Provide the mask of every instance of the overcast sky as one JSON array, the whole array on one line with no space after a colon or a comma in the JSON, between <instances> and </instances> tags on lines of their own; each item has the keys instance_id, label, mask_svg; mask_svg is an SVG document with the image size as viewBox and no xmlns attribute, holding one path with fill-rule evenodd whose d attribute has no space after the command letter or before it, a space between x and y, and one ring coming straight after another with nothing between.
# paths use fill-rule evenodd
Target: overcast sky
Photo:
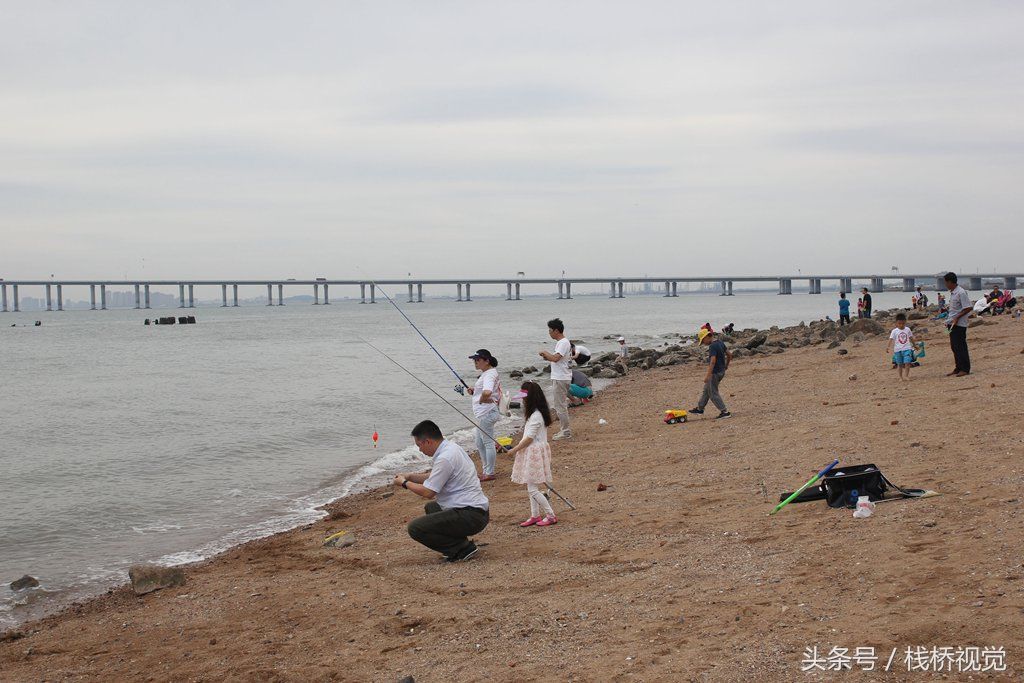
<instances>
[{"instance_id":1,"label":"overcast sky","mask_svg":"<svg viewBox=\"0 0 1024 683\"><path fill-rule=\"evenodd\" d=\"M415 275L588 275L757 273L969 269L1024 270L1024 3L1014 1L700 2L58 2L1 0L0 34L0 277L343 277Z\"/></svg>"}]
</instances>

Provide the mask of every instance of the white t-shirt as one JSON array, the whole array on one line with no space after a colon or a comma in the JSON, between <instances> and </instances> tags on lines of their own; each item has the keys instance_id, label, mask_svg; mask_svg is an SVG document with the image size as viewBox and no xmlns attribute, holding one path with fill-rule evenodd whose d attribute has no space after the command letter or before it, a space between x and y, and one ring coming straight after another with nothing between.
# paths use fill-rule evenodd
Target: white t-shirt
<instances>
[{"instance_id":1,"label":"white t-shirt","mask_svg":"<svg viewBox=\"0 0 1024 683\"><path fill-rule=\"evenodd\" d=\"M479 418L483 417L489 413L496 410L500 396L500 384L498 372L495 368L490 368L482 373L475 383L473 396L472 398L474 415ZM490 403L481 403L481 398L484 391L491 391Z\"/></svg>"},{"instance_id":2,"label":"white t-shirt","mask_svg":"<svg viewBox=\"0 0 1024 683\"><path fill-rule=\"evenodd\" d=\"M568 338L564 337L557 341L554 350L553 354L561 354L562 358L557 362L550 362L552 380L571 380L571 371L569 367L569 363L571 359L571 344Z\"/></svg>"},{"instance_id":3,"label":"white t-shirt","mask_svg":"<svg viewBox=\"0 0 1024 683\"><path fill-rule=\"evenodd\" d=\"M434 455L432 469L429 476L423 485L435 493L437 503L444 509L471 507L488 510L489 506L488 500L482 489L474 463L460 446L448 440L443 440Z\"/></svg>"},{"instance_id":4,"label":"white t-shirt","mask_svg":"<svg viewBox=\"0 0 1024 683\"><path fill-rule=\"evenodd\" d=\"M575 348L577 355L590 356L592 355L590 351L587 347L580 345L576 345Z\"/></svg>"},{"instance_id":5,"label":"white t-shirt","mask_svg":"<svg viewBox=\"0 0 1024 683\"><path fill-rule=\"evenodd\" d=\"M621 358L627 357L628 353L626 344L621 344L617 350L617 355Z\"/></svg>"},{"instance_id":6,"label":"white t-shirt","mask_svg":"<svg viewBox=\"0 0 1024 683\"><path fill-rule=\"evenodd\" d=\"M890 339L894 341L893 351L896 352L908 350L913 350L912 340L913 336L912 330L907 326L903 329L895 328L891 331Z\"/></svg>"},{"instance_id":7,"label":"white t-shirt","mask_svg":"<svg viewBox=\"0 0 1024 683\"><path fill-rule=\"evenodd\" d=\"M547 443L547 430L541 412L537 409L531 415L524 425L524 431L523 438L531 437L534 443Z\"/></svg>"}]
</instances>

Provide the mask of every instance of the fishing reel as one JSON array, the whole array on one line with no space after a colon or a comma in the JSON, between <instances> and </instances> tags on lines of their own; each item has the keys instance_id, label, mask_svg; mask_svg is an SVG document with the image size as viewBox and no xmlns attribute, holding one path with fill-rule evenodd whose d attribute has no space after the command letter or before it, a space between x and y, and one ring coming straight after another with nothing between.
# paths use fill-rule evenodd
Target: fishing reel
<instances>
[{"instance_id":1,"label":"fishing reel","mask_svg":"<svg viewBox=\"0 0 1024 683\"><path fill-rule=\"evenodd\" d=\"M465 395L465 388L461 385L456 385L452 390L461 395Z\"/></svg>"}]
</instances>

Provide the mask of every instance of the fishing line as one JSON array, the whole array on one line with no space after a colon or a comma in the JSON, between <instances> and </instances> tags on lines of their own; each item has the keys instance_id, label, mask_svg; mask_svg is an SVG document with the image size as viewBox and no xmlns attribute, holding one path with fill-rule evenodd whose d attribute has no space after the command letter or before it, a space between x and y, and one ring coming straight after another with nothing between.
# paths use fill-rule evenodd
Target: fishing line
<instances>
[{"instance_id":1,"label":"fishing line","mask_svg":"<svg viewBox=\"0 0 1024 683\"><path fill-rule=\"evenodd\" d=\"M360 341L376 351L426 388L450 407L468 422L476 427L489 438L494 441L500 451L504 451L505 449L496 438L485 430L475 421L467 416L457 407L404 366L382 350L364 339L357 337ZM547 483L545 483L546 487L566 504L572 511L577 509L568 499L563 496Z\"/></svg>"},{"instance_id":2,"label":"fishing line","mask_svg":"<svg viewBox=\"0 0 1024 683\"><path fill-rule=\"evenodd\" d=\"M470 387L465 381L447 360L443 356L391 297L386 293L382 287L375 282L371 280L370 283L379 290L386 299L403 317L413 328L456 377L465 389Z\"/></svg>"}]
</instances>

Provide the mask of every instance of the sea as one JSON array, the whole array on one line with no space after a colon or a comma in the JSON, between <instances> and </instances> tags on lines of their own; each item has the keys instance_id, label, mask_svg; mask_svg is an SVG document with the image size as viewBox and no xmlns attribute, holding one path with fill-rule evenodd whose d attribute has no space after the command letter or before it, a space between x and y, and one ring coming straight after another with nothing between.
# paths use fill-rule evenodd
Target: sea
<instances>
[{"instance_id":1,"label":"sea","mask_svg":"<svg viewBox=\"0 0 1024 683\"><path fill-rule=\"evenodd\" d=\"M250 305L222 308L219 301L203 302L188 311L172 309L0 313L0 631L125 582L129 565L148 562L171 565L200 561L235 545L317 520L325 503L387 482L397 470L425 468L427 461L413 445L408 432L420 419L433 419L453 439L470 446L474 431L461 415L365 343L374 344L470 416L470 401L453 390L458 381L392 304L379 297L375 305L337 298L328 306L286 299L286 306ZM763 328L837 316L836 293L780 295L764 292L739 292L731 297L694 293L668 298L652 294L613 299L598 294L559 301L554 294L513 301L478 295L471 303L439 298L400 306L441 353L471 385L476 376L469 355L484 347L498 358L504 386L518 386L507 371L541 363L538 352L552 347L545 322L557 316L565 322L567 335L599 353L613 349L619 333L633 346L660 346L694 333L702 323ZM909 305L909 293L875 293L875 309ZM197 317L194 325L144 325L145 318L187 314ZM27 573L40 581L40 587L15 593L7 585ZM499 433L514 433L516 418L499 423ZM681 407L695 400L699 386L678 399Z\"/></svg>"}]
</instances>

